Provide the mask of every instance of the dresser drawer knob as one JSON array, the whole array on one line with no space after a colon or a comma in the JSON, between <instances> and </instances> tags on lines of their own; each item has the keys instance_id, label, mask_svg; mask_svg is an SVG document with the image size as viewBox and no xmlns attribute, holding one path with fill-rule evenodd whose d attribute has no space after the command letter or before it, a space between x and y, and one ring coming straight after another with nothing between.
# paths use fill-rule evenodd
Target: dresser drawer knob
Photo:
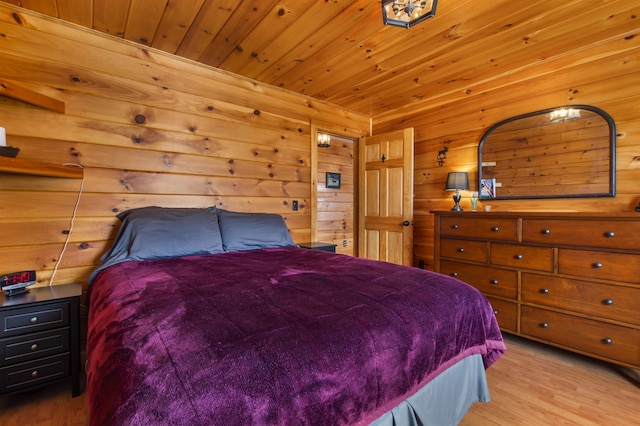
<instances>
[{"instance_id":1,"label":"dresser drawer knob","mask_svg":"<svg viewBox=\"0 0 640 426\"><path fill-rule=\"evenodd\" d=\"M612 343L612 339L610 338L606 338L602 339L602 342L607 345L613 344Z\"/></svg>"},{"instance_id":2,"label":"dresser drawer knob","mask_svg":"<svg viewBox=\"0 0 640 426\"><path fill-rule=\"evenodd\" d=\"M464 248L459 248L458 247L457 252L462 253L464 253L465 249L464 251Z\"/></svg>"},{"instance_id":3,"label":"dresser drawer knob","mask_svg":"<svg viewBox=\"0 0 640 426\"><path fill-rule=\"evenodd\" d=\"M499 231L499 227L495 226L496 227L492 227L491 230L493 232L497 232Z\"/></svg>"},{"instance_id":4,"label":"dresser drawer knob","mask_svg":"<svg viewBox=\"0 0 640 426\"><path fill-rule=\"evenodd\" d=\"M543 328L547 328L549 327L548 323L544 322L540 324L540 327Z\"/></svg>"},{"instance_id":5,"label":"dresser drawer knob","mask_svg":"<svg viewBox=\"0 0 640 426\"><path fill-rule=\"evenodd\" d=\"M549 294L549 289L545 288L542 288L540 291L540 293L545 294Z\"/></svg>"},{"instance_id":6,"label":"dresser drawer knob","mask_svg":"<svg viewBox=\"0 0 640 426\"><path fill-rule=\"evenodd\" d=\"M592 267L596 269L600 269L604 266L600 263L597 262L592 264Z\"/></svg>"},{"instance_id":7,"label":"dresser drawer knob","mask_svg":"<svg viewBox=\"0 0 640 426\"><path fill-rule=\"evenodd\" d=\"M605 237L612 238L616 235L615 234L613 231L609 231L609 232L604 233Z\"/></svg>"},{"instance_id":8,"label":"dresser drawer knob","mask_svg":"<svg viewBox=\"0 0 640 426\"><path fill-rule=\"evenodd\" d=\"M613 300L611 299L606 299L601 302L605 305L609 306L613 304Z\"/></svg>"},{"instance_id":9,"label":"dresser drawer knob","mask_svg":"<svg viewBox=\"0 0 640 426\"><path fill-rule=\"evenodd\" d=\"M547 235L551 233L550 229L543 229L541 232L542 234Z\"/></svg>"},{"instance_id":10,"label":"dresser drawer knob","mask_svg":"<svg viewBox=\"0 0 640 426\"><path fill-rule=\"evenodd\" d=\"M38 377L39 374L37 370L34 370L33 372L32 370L31 377L34 378Z\"/></svg>"},{"instance_id":11,"label":"dresser drawer knob","mask_svg":"<svg viewBox=\"0 0 640 426\"><path fill-rule=\"evenodd\" d=\"M495 316L497 316L499 312L497 311L499 310L494 310L493 312Z\"/></svg>"},{"instance_id":12,"label":"dresser drawer knob","mask_svg":"<svg viewBox=\"0 0 640 426\"><path fill-rule=\"evenodd\" d=\"M35 344L32 344L30 348L32 352L33 351L34 351L38 349L38 345L34 343Z\"/></svg>"},{"instance_id":13,"label":"dresser drawer knob","mask_svg":"<svg viewBox=\"0 0 640 426\"><path fill-rule=\"evenodd\" d=\"M29 321L31 324L35 324L38 320L38 317L36 316L32 317L31 317Z\"/></svg>"},{"instance_id":14,"label":"dresser drawer knob","mask_svg":"<svg viewBox=\"0 0 640 426\"><path fill-rule=\"evenodd\" d=\"M513 257L518 260L519 260L523 259L523 255L519 254L517 254Z\"/></svg>"},{"instance_id":15,"label":"dresser drawer knob","mask_svg":"<svg viewBox=\"0 0 640 426\"><path fill-rule=\"evenodd\" d=\"M455 224L450 227L453 229L459 229L459 225Z\"/></svg>"},{"instance_id":16,"label":"dresser drawer knob","mask_svg":"<svg viewBox=\"0 0 640 426\"><path fill-rule=\"evenodd\" d=\"M449 275L453 277L458 277L459 273L458 275L458 272L453 272Z\"/></svg>"},{"instance_id":17,"label":"dresser drawer knob","mask_svg":"<svg viewBox=\"0 0 640 426\"><path fill-rule=\"evenodd\" d=\"M490 279L490 284L495 285L499 284L498 283L498 280L494 279L492 279L491 281Z\"/></svg>"}]
</instances>

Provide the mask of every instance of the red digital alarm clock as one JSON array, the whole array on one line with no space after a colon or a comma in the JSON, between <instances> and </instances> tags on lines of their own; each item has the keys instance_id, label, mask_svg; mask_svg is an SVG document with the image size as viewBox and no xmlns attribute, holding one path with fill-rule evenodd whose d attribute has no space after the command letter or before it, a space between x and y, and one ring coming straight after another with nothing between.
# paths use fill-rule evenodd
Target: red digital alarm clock
<instances>
[{"instance_id":1,"label":"red digital alarm clock","mask_svg":"<svg viewBox=\"0 0 640 426\"><path fill-rule=\"evenodd\" d=\"M0 275L0 288L7 293L8 296L12 296L18 294L23 293L28 291L27 286L32 285L36 283L36 274L34 270L27 271L17 272Z\"/></svg>"}]
</instances>

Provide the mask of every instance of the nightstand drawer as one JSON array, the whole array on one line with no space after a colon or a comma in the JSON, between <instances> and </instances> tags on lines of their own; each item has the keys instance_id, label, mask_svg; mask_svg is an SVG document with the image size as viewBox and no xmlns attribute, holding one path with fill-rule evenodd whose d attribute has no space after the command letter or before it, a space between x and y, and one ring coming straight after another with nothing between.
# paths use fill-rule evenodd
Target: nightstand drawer
<instances>
[{"instance_id":1,"label":"nightstand drawer","mask_svg":"<svg viewBox=\"0 0 640 426\"><path fill-rule=\"evenodd\" d=\"M517 300L517 290L518 284L516 271L450 261L442 260L440 270L441 273L457 278L475 287L485 294L504 297Z\"/></svg>"},{"instance_id":2,"label":"nightstand drawer","mask_svg":"<svg viewBox=\"0 0 640 426\"><path fill-rule=\"evenodd\" d=\"M2 326L0 333L0 337L4 337L62 327L69 325L69 302L57 302L48 304L40 304L35 307L19 308L2 311L0 319Z\"/></svg>"},{"instance_id":3,"label":"nightstand drawer","mask_svg":"<svg viewBox=\"0 0 640 426\"><path fill-rule=\"evenodd\" d=\"M0 367L11 363L23 362L38 358L69 351L69 340L70 332L68 326L61 329L18 336L4 339L0 339Z\"/></svg>"},{"instance_id":4,"label":"nightstand drawer","mask_svg":"<svg viewBox=\"0 0 640 426\"><path fill-rule=\"evenodd\" d=\"M35 361L20 363L8 367L0 368L0 392L10 392L48 382L70 376L70 360L69 353L39 359Z\"/></svg>"},{"instance_id":5,"label":"nightstand drawer","mask_svg":"<svg viewBox=\"0 0 640 426\"><path fill-rule=\"evenodd\" d=\"M442 236L450 236L507 241L517 241L517 220L505 218L477 218L463 217L443 216L440 222L440 232Z\"/></svg>"},{"instance_id":6,"label":"nightstand drawer","mask_svg":"<svg viewBox=\"0 0 640 426\"><path fill-rule=\"evenodd\" d=\"M441 257L480 262L485 263L487 262L487 243L480 241L474 241L450 239L443 239L441 241Z\"/></svg>"},{"instance_id":7,"label":"nightstand drawer","mask_svg":"<svg viewBox=\"0 0 640 426\"><path fill-rule=\"evenodd\" d=\"M552 272L553 270L553 248L505 244L492 244L490 258L492 264L506 266Z\"/></svg>"}]
</instances>

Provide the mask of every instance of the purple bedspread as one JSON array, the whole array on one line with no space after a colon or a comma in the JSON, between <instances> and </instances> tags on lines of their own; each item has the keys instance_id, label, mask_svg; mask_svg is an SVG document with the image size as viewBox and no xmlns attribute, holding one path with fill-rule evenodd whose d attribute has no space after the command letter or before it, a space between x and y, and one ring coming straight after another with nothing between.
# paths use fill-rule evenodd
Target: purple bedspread
<instances>
[{"instance_id":1,"label":"purple bedspread","mask_svg":"<svg viewBox=\"0 0 640 426\"><path fill-rule=\"evenodd\" d=\"M481 354L488 368L506 349L489 303L476 289L450 277L424 270L294 247L289 247L167 259L119 263L101 272L90 287L87 382L91 425L332 425L368 423L396 405L450 365L471 354Z\"/></svg>"}]
</instances>

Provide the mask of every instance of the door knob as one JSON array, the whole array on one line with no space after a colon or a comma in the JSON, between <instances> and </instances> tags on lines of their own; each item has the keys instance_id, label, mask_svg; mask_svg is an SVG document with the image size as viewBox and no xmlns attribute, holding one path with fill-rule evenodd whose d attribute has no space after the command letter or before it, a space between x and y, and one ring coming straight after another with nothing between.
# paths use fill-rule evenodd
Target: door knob
<instances>
[{"instance_id":1,"label":"door knob","mask_svg":"<svg viewBox=\"0 0 640 426\"><path fill-rule=\"evenodd\" d=\"M406 227L410 225L410 222L405 220L402 224L402 225Z\"/></svg>"}]
</instances>

